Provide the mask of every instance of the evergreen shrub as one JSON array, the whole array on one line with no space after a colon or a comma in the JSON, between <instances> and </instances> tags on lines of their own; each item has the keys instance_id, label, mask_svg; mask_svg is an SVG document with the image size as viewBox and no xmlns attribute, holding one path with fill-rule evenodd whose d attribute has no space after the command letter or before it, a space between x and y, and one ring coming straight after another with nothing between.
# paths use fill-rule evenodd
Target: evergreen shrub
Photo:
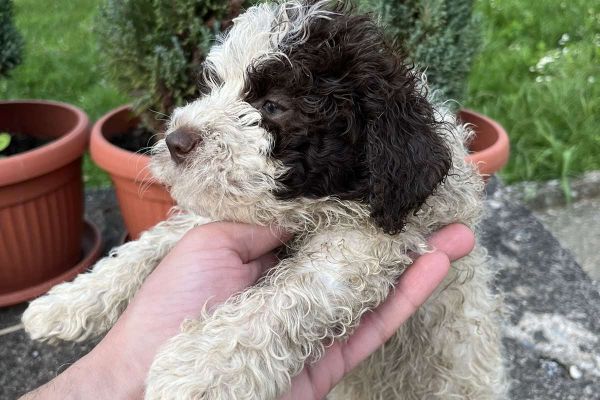
<instances>
[{"instance_id":1,"label":"evergreen shrub","mask_svg":"<svg viewBox=\"0 0 600 400\"><path fill-rule=\"evenodd\" d=\"M152 131L158 132L162 131L161 120L170 114L175 107L182 105L198 96L197 82L200 64L203 62L216 35L225 29L245 5L245 0L104 0L95 26L108 75L120 89L132 98L134 111L142 117L143 124Z\"/></svg>"},{"instance_id":2,"label":"evergreen shrub","mask_svg":"<svg viewBox=\"0 0 600 400\"><path fill-rule=\"evenodd\" d=\"M171 114L173 109L198 96L197 80L199 67L209 50L216 35L223 31L240 11L258 0L103 0L96 26L107 72L118 87L132 98L134 111L142 116L143 124L152 131L162 131L160 119ZM429 83L442 99L463 100L468 75L473 58L479 47L481 35L479 17L473 13L473 0L358 0L361 7L378 15L390 36L415 64L427 73Z\"/></svg>"},{"instance_id":3,"label":"evergreen shrub","mask_svg":"<svg viewBox=\"0 0 600 400\"><path fill-rule=\"evenodd\" d=\"M0 0L0 77L7 76L11 70L21 63L22 59L23 44L23 40L16 28L13 22L13 7L12 0Z\"/></svg>"},{"instance_id":4,"label":"evergreen shrub","mask_svg":"<svg viewBox=\"0 0 600 400\"><path fill-rule=\"evenodd\" d=\"M480 16L473 12L474 0L360 0L361 9L374 12L378 16L390 36L418 68L426 72L430 87L438 92L440 99L451 99L463 102L466 91L467 80L474 58L480 47L482 34Z\"/></svg>"}]
</instances>

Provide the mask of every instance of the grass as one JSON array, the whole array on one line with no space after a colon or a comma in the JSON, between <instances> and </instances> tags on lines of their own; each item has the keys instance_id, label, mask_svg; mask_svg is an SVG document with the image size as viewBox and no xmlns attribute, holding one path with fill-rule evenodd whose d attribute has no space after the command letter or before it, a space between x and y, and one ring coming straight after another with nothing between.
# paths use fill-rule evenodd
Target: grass
<instances>
[{"instance_id":1,"label":"grass","mask_svg":"<svg viewBox=\"0 0 600 400\"><path fill-rule=\"evenodd\" d=\"M8 99L21 98L37 98L58 100L68 102L86 110L92 122L110 109L127 101L116 89L104 80L100 65L101 59L92 28L97 6L99 0L55 1L41 2L37 0L15 0L16 26L24 36L26 46L23 63L12 72L10 79L0 79L0 97ZM107 175L96 167L87 154L84 160L84 179L87 185L96 186L111 184Z\"/></svg>"},{"instance_id":2,"label":"grass","mask_svg":"<svg viewBox=\"0 0 600 400\"><path fill-rule=\"evenodd\" d=\"M559 178L564 182L570 177L588 170L600 169L600 2L585 0L552 0L524 2L520 0L480 0L476 8L485 16L485 46L476 63L470 77L468 106L488 114L502 123L510 135L512 151L510 162L502 173L507 182Z\"/></svg>"},{"instance_id":3,"label":"grass","mask_svg":"<svg viewBox=\"0 0 600 400\"><path fill-rule=\"evenodd\" d=\"M469 81L469 96L465 105L489 115L501 122L511 137L512 152L510 162L502 173L508 182L556 178L566 179L587 170L600 169L600 31L600 5L597 1L581 0L547 0L542 2L515 0L477 0L477 9L484 15L485 46L475 65ZM16 24L25 37L26 50L24 63L14 71L10 80L0 80L0 96L4 98L46 98L70 102L84 109L93 120L112 108L128 100L104 79L101 68L101 58L92 29L94 18L99 0L56 0L42 3L37 0L15 0ZM85 183L93 186L109 184L108 178L85 157Z\"/></svg>"}]
</instances>

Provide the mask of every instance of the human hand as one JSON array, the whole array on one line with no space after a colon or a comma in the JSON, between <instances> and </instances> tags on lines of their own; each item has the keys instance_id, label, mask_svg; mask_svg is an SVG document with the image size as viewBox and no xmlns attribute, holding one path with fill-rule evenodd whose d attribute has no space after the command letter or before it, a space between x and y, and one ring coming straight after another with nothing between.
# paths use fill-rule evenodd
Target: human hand
<instances>
[{"instance_id":1,"label":"human hand","mask_svg":"<svg viewBox=\"0 0 600 400\"><path fill-rule=\"evenodd\" d=\"M110 398L143 398L143 384L150 365L159 347L171 337L177 334L184 319L197 317L205 304L209 308L224 301L232 295L251 285L276 261L270 252L288 239L285 234L274 232L267 228L231 223L216 223L202 226L189 232L151 274L119 320L97 347L52 382L35 392L39 395L46 387L45 397L67 398L66 393L77 397L77 392L88 395L92 392L95 399ZM444 228L432 236L429 243L438 250L422 256L403 274L394 293L382 306L364 317L358 329L347 342L336 342L328 348L323 359L304 369L302 373L293 379L291 389L284 399L319 399L325 396L342 377L385 342L434 290L448 272L449 262L465 255L472 249L474 240L471 231L462 225L455 224ZM69 391L62 390L67 384Z\"/></svg>"},{"instance_id":2,"label":"human hand","mask_svg":"<svg viewBox=\"0 0 600 400\"><path fill-rule=\"evenodd\" d=\"M275 264L277 258L270 252L283 244L288 237L272 228L241 224L219 222L205 225L189 231L147 279L124 313L95 351L102 352L106 350L106 356L115 353L114 349L119 349L118 359L130 363L128 381L137 383L135 390L141 394L143 383L153 359L160 346L178 333L183 320L198 317L203 307L210 308L225 301L234 294L255 283L265 270Z\"/></svg>"},{"instance_id":3,"label":"human hand","mask_svg":"<svg viewBox=\"0 0 600 400\"><path fill-rule=\"evenodd\" d=\"M433 234L428 242L436 251L420 256L403 274L396 285L396 289L385 302L372 312L363 317L356 330L346 342L337 341L327 348L323 358L312 365L307 365L301 373L292 379L291 391L281 398L281 400L303 399L310 400L322 399L354 368L387 341L400 327L427 299L446 276L450 267L450 263L469 254L474 247L475 239L471 230L464 225L452 224Z\"/></svg>"}]
</instances>

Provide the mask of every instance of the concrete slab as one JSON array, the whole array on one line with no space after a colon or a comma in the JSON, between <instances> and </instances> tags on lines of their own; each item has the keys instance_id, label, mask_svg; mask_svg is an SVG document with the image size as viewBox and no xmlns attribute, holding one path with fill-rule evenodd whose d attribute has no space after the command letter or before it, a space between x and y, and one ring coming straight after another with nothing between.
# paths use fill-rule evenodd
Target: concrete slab
<instances>
[{"instance_id":1,"label":"concrete slab","mask_svg":"<svg viewBox=\"0 0 600 400\"><path fill-rule=\"evenodd\" d=\"M559 180L553 180L542 182L522 182L505 188L505 192L515 201L525 204L546 227L552 233L556 236L564 247L571 251L586 272L595 280L600 288L600 253L597 249L600 245L600 171L590 171L566 183ZM571 197L567 199L564 191L567 187Z\"/></svg>"},{"instance_id":2,"label":"concrete slab","mask_svg":"<svg viewBox=\"0 0 600 400\"><path fill-rule=\"evenodd\" d=\"M569 249L583 268L596 282L600 282L600 197L584 198L562 207L554 207L534 210L534 214L546 227L549 231L553 233L565 247Z\"/></svg>"}]
</instances>

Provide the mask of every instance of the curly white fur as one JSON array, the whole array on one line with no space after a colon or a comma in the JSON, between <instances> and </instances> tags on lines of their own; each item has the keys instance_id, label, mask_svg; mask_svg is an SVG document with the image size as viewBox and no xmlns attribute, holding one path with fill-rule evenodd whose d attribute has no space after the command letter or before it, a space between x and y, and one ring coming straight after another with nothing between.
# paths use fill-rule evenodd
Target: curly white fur
<instances>
[{"instance_id":1,"label":"curly white fur","mask_svg":"<svg viewBox=\"0 0 600 400\"><path fill-rule=\"evenodd\" d=\"M305 29L307 18L330 18L320 2L306 8L297 1L278 5L258 5L238 18L229 34L221 38L208 56L207 67L220 78L209 81L210 93L174 112L168 131L186 127L202 134L203 142L185 165L174 165L163 140L153 150L153 174L168 186L184 213L178 213L144 234L137 242L125 244L73 282L57 286L45 296L33 302L22 318L26 329L34 339L81 340L109 329L156 265L188 229L211 220L231 220L265 225L275 223L298 234L290 245L295 252L256 285L196 319L184 322L181 333L169 341L156 356L147 380L146 399L275 399L287 390L291 379L306 364L319 358L328 342L348 337L363 315L381 303L393 288L394 282L412 260L407 254L428 252L426 237L439 227L458 221L474 228L481 215L483 184L474 167L464 161L470 132L440 107L437 118L451 128L439 132L451 149L453 166L445 181L416 214L409 215L404 232L393 236L382 233L372 222L366 204L332 198L279 200L272 194L284 167L268 157L273 138L259 125L260 113L242 99L246 68L264 57L280 57L277 48L285 36L299 43L309 34ZM504 376L496 316L499 302L489 288L491 274L485 265L485 251L478 247L470 256L454 264L444 284L392 339L348 377L330 394L333 399L500 399L506 396L507 385Z\"/></svg>"}]
</instances>

